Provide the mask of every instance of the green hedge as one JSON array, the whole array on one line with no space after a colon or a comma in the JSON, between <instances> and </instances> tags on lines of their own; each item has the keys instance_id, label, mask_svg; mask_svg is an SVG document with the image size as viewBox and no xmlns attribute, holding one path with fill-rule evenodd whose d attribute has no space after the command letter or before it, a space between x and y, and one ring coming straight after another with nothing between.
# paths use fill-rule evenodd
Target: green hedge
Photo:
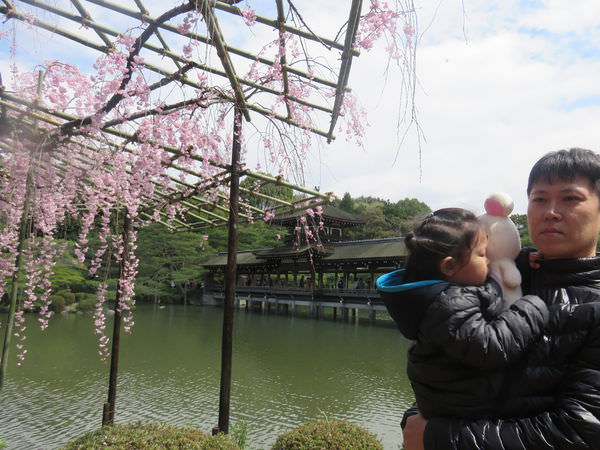
<instances>
[{"instance_id":1,"label":"green hedge","mask_svg":"<svg viewBox=\"0 0 600 450\"><path fill-rule=\"evenodd\" d=\"M77 310L80 311L85 312L94 310L97 302L97 295L93 294L87 294L84 296L80 296L80 299L77 304Z\"/></svg>"},{"instance_id":2,"label":"green hedge","mask_svg":"<svg viewBox=\"0 0 600 450\"><path fill-rule=\"evenodd\" d=\"M66 292L61 295L64 297L66 305L70 305L76 302L76 296L74 293L70 292Z\"/></svg>"},{"instance_id":3,"label":"green hedge","mask_svg":"<svg viewBox=\"0 0 600 450\"><path fill-rule=\"evenodd\" d=\"M228 437L222 434L213 436L191 427L178 427L166 424L145 424L135 423L133 424L105 426L98 430L87 433L65 445L63 450L88 449L188 449L213 450L240 450Z\"/></svg>"},{"instance_id":4,"label":"green hedge","mask_svg":"<svg viewBox=\"0 0 600 450\"><path fill-rule=\"evenodd\" d=\"M59 295L51 295L49 298L50 303L51 301L51 306L52 310L56 313L60 313L64 311L66 306L65 298L63 296Z\"/></svg>"},{"instance_id":5,"label":"green hedge","mask_svg":"<svg viewBox=\"0 0 600 450\"><path fill-rule=\"evenodd\" d=\"M335 420L319 420L302 425L285 434L279 436L272 448L274 450L310 450L314 449L327 450L354 450L358 449L365 450L369 449L380 450L384 448L375 435L360 427L345 421Z\"/></svg>"}]
</instances>

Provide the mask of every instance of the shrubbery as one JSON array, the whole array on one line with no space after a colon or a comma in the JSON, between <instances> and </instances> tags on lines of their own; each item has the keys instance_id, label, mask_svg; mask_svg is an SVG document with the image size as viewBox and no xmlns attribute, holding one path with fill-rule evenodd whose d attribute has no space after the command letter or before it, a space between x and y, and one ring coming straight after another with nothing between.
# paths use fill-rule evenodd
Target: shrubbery
<instances>
[{"instance_id":1,"label":"shrubbery","mask_svg":"<svg viewBox=\"0 0 600 450\"><path fill-rule=\"evenodd\" d=\"M76 302L76 296L73 292L67 291L63 291L59 293L61 294L65 301L65 305L70 305Z\"/></svg>"},{"instance_id":2,"label":"shrubbery","mask_svg":"<svg viewBox=\"0 0 600 450\"><path fill-rule=\"evenodd\" d=\"M76 293L75 294L75 300L76 302L80 302L81 300L86 298L90 296L90 294L88 293L82 292L78 292Z\"/></svg>"},{"instance_id":3,"label":"shrubbery","mask_svg":"<svg viewBox=\"0 0 600 450\"><path fill-rule=\"evenodd\" d=\"M77 310L80 311L84 312L91 311L95 309L95 305L97 301L97 296L93 294L86 294L85 296L81 296L79 301L77 305Z\"/></svg>"},{"instance_id":4,"label":"shrubbery","mask_svg":"<svg viewBox=\"0 0 600 450\"><path fill-rule=\"evenodd\" d=\"M311 449L334 450L343 450L368 449L381 450L384 448L375 435L358 426L345 421L335 420L319 420L302 425L285 434L279 436L272 448L274 450L307 450Z\"/></svg>"},{"instance_id":5,"label":"shrubbery","mask_svg":"<svg viewBox=\"0 0 600 450\"><path fill-rule=\"evenodd\" d=\"M213 436L191 427L178 427L166 424L142 424L137 423L133 424L105 426L98 430L86 434L66 444L63 449L67 450L84 449L191 449L214 450L240 450L229 437L222 434Z\"/></svg>"},{"instance_id":6,"label":"shrubbery","mask_svg":"<svg viewBox=\"0 0 600 450\"><path fill-rule=\"evenodd\" d=\"M51 306L52 310L56 313L60 313L64 311L66 306L66 302L64 297L60 295L50 295L49 299L51 302Z\"/></svg>"}]
</instances>

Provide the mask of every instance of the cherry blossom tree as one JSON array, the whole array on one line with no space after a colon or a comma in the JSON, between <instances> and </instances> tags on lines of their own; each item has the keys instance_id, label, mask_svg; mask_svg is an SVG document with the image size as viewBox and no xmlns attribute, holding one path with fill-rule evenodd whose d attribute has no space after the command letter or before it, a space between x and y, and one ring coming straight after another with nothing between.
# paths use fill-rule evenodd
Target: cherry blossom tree
<instances>
[{"instance_id":1,"label":"cherry blossom tree","mask_svg":"<svg viewBox=\"0 0 600 450\"><path fill-rule=\"evenodd\" d=\"M263 217L267 221L283 208L306 208L307 214L298 227L298 242L312 240L321 224L318 204L329 196L285 182L288 177L300 173L317 138L334 139L335 130L360 143L365 133L365 113L346 87L353 58L384 40L391 61L401 68L408 109L412 112L416 34L416 15L411 1L404 0L348 2L349 15L334 38L317 37L294 1L275 0L275 20L255 12L252 1L238 2L189 1L166 10L149 10L138 0L136 9L89 0L90 11L74 0L78 15L61 8L61 1L25 10L25 2L4 3L0 11L11 25L0 31L0 37L11 50L10 80L0 88L0 169L0 294L11 298L0 371L0 387L4 378L10 335L15 334L18 361L24 360L26 329L23 313L38 304L40 325L45 328L51 315L49 275L63 248L56 236L57 226L69 217L82 222L76 248L77 258L88 263L90 276L103 280L106 266L111 263L120 265L116 311L126 333L133 327L134 282L137 273L136 230L158 220L173 228L230 224L230 302L234 294L237 215L248 221ZM28 35L41 29L98 52L93 64L81 63L67 55L37 63L42 69L31 71L20 68L22 31L13 24L19 21ZM239 176L252 177L260 182L286 185L306 194L306 199L295 204L284 201L267 211L254 207L248 198L260 192L239 187ZM102 360L110 355L105 313L106 283L100 282L94 320ZM260 42L245 51L228 44L220 24L225 23L229 31L238 27ZM254 171L245 166L246 154L259 148L262 162ZM110 11L122 28L113 31L110 20L96 21L93 16L105 16ZM17 302L16 287L21 271L25 288L23 300ZM92 252L89 246L90 232L96 232L102 245ZM108 414L114 414L115 392L109 392ZM54 14L55 24L42 21L46 14ZM82 25L76 33L64 20ZM113 343L121 326L115 323ZM224 328L232 324L226 313ZM260 174L265 168L275 176ZM227 420L219 426L227 432Z\"/></svg>"}]
</instances>

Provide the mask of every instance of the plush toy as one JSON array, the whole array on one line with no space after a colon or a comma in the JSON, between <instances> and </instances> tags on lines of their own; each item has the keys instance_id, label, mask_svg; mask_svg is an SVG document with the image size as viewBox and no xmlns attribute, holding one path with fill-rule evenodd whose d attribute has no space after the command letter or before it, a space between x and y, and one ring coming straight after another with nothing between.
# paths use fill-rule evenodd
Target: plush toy
<instances>
[{"instance_id":1,"label":"plush toy","mask_svg":"<svg viewBox=\"0 0 600 450\"><path fill-rule=\"evenodd\" d=\"M490 262L490 274L501 285L505 302L507 307L522 296L521 286L521 276L515 264L515 260L519 254L521 246L519 233L515 225L508 216L512 212L514 205L510 195L500 192L491 194L485 201L484 206L486 214L479 216L479 220L483 223L487 231L488 239L487 256Z\"/></svg>"}]
</instances>

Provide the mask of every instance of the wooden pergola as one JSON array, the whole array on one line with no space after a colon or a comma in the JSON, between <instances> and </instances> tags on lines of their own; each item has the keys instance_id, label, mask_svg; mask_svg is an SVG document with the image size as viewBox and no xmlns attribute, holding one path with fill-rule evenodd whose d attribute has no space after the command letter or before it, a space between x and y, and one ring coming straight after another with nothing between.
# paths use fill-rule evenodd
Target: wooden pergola
<instances>
[{"instance_id":1,"label":"wooden pergola","mask_svg":"<svg viewBox=\"0 0 600 450\"><path fill-rule=\"evenodd\" d=\"M29 36L33 27L42 36L52 36L53 41L77 52L60 54L62 61L90 66L90 57L117 51L116 40L124 35L133 38L127 56L127 68L135 66L149 81L151 95L167 100L174 89L179 93L173 100L119 119L110 116L125 98L122 92L113 94L99 110L106 119L100 126L101 134L92 135L86 130L94 121L94 115L79 115L46 107L43 103L20 97L0 84L1 132L0 154L9 158L13 143L25 133L44 143L44 151L51 153L51 162L59 171L75 164L85 169L91 163L84 155L74 159L66 150L68 144L90 151L108 147L117 152L134 152L140 144L137 126L142 119L188 108L199 103L198 92L209 92L215 103L230 105L233 138L228 161L211 160L202 155L199 148L185 149L160 144L170 156L167 187L161 187L142 212L148 217L158 216L177 229L197 229L227 225L229 230L222 345L221 386L218 431L228 432L231 381L232 338L236 274L237 222L263 219L266 213L289 214L330 201L332 194L318 192L287 181L281 176L272 176L248 169L240 162L242 123L258 118L259 127L265 123L281 136L295 132L308 133L332 141L347 87L353 57L358 55L353 45L361 13L362 0L352 0L345 4L348 14L339 38L317 36L305 22L292 2L273 0L273 17L255 15L256 34L274 32L280 51L271 59L255 49L239 49L228 39L223 24L231 31L235 21L242 27L245 14L234 1L189 0L175 6L160 2L88 0L57 0L50 2L35 0L0 0L0 20L23 23ZM115 407L120 323L116 312L113 337L108 399L104 409L103 424L113 423ZM292 35L308 59L311 49L317 49L317 56L336 64L314 72L295 63L288 47ZM248 177L260 186L272 185L289 187L302 197L293 202L239 187L241 177ZM293 82L329 90L332 95L298 98L290 87ZM265 71L278 70L282 78L278 84L267 78L254 79L241 74L253 64ZM168 218L164 208L175 203L185 206L185 218ZM318 119L309 125L294 113L294 107L300 107ZM182 42L187 42L207 58L199 59L182 50ZM252 196L269 200L265 210L252 205ZM203 25L185 29L188 16L193 15ZM282 99L284 112L267 107L275 99ZM210 168L212 175L208 180L194 165ZM194 160L192 165L178 162L185 157ZM215 83L208 86L202 81L206 75ZM125 90L129 81L124 79L121 91ZM7 355L3 352L3 368Z\"/></svg>"}]
</instances>

